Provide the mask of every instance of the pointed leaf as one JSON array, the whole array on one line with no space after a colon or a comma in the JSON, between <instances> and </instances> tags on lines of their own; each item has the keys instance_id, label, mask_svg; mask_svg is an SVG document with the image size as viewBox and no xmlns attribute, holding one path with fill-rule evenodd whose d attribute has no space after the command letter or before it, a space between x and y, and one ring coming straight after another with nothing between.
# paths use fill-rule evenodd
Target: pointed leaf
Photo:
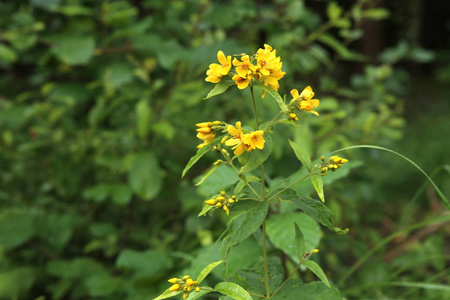
<instances>
[{"instance_id":1,"label":"pointed leaf","mask_svg":"<svg viewBox=\"0 0 450 300\"><path fill-rule=\"evenodd\" d=\"M308 268L309 269L321 279L324 284L330 288L331 287L329 282L326 276L320 266L315 262L311 260L306 260L302 262L302 265Z\"/></svg>"},{"instance_id":2,"label":"pointed leaf","mask_svg":"<svg viewBox=\"0 0 450 300\"><path fill-rule=\"evenodd\" d=\"M248 200L241 200L231 208L229 219L227 223L228 234L223 240L220 251L223 257L231 247L235 246L247 238L256 231L257 231L266 217L268 209L268 201L262 202Z\"/></svg>"},{"instance_id":3,"label":"pointed leaf","mask_svg":"<svg viewBox=\"0 0 450 300\"><path fill-rule=\"evenodd\" d=\"M294 223L295 231L295 240L297 256L299 259L300 260L303 258L306 251L305 243L303 234L299 227L297 223Z\"/></svg>"},{"instance_id":4,"label":"pointed leaf","mask_svg":"<svg viewBox=\"0 0 450 300\"><path fill-rule=\"evenodd\" d=\"M334 222L333 215L332 211L320 201L315 199L304 197L298 197L297 196L286 200L292 200L294 205L302 210L311 217L323 225L339 234L346 234L349 230L348 228L344 229L339 228L334 226Z\"/></svg>"},{"instance_id":5,"label":"pointed leaf","mask_svg":"<svg viewBox=\"0 0 450 300\"><path fill-rule=\"evenodd\" d=\"M248 292L245 289L238 285L234 283L230 282L220 282L215 286L214 290L230 297L237 300L252 300L252 298Z\"/></svg>"},{"instance_id":6,"label":"pointed leaf","mask_svg":"<svg viewBox=\"0 0 450 300\"><path fill-rule=\"evenodd\" d=\"M285 252L293 261L297 263L300 261L297 256L297 245L294 238L295 234L295 230L292 224L296 222L304 235L305 249L313 249L318 247L321 236L321 230L319 225L312 218L301 212L292 212L278 215L272 215L267 219L266 228L267 235L273 245L277 248Z\"/></svg>"},{"instance_id":7,"label":"pointed leaf","mask_svg":"<svg viewBox=\"0 0 450 300\"><path fill-rule=\"evenodd\" d=\"M155 300L159 300L164 299L175 296L183 292L181 291L170 291L170 289L168 289L161 294L161 295L156 298L152 299Z\"/></svg>"},{"instance_id":8,"label":"pointed leaf","mask_svg":"<svg viewBox=\"0 0 450 300\"><path fill-rule=\"evenodd\" d=\"M198 217L205 215L212 209L216 207L215 206L207 205L205 202L201 212L198 215Z\"/></svg>"},{"instance_id":9,"label":"pointed leaf","mask_svg":"<svg viewBox=\"0 0 450 300\"><path fill-rule=\"evenodd\" d=\"M312 167L312 163L309 155L301 146L290 140L289 139L289 143L292 148L294 151L296 156L300 161L308 170L309 171L311 171Z\"/></svg>"},{"instance_id":10,"label":"pointed leaf","mask_svg":"<svg viewBox=\"0 0 450 300\"><path fill-rule=\"evenodd\" d=\"M254 81L254 86L257 86L263 89L264 90L274 98L278 104L280 108L283 112L287 112L288 110L288 109L283 99L280 95L278 95L280 94L271 87L263 85L265 84L261 81Z\"/></svg>"},{"instance_id":11,"label":"pointed leaf","mask_svg":"<svg viewBox=\"0 0 450 300\"><path fill-rule=\"evenodd\" d=\"M182 176L181 177L183 178L192 166L205 154L213 147L218 144L221 140L223 136L219 136L221 137L218 137L212 142L210 144L206 145L198 150L196 154L192 157L191 158L186 166L182 172Z\"/></svg>"},{"instance_id":12,"label":"pointed leaf","mask_svg":"<svg viewBox=\"0 0 450 300\"><path fill-rule=\"evenodd\" d=\"M208 94L203 100L205 100L217 95L221 94L227 90L230 86L235 84L235 82L229 78L225 78L215 85L215 86Z\"/></svg>"},{"instance_id":13,"label":"pointed leaf","mask_svg":"<svg viewBox=\"0 0 450 300\"><path fill-rule=\"evenodd\" d=\"M204 286L204 287L201 288L208 288L206 289L202 289L198 292L191 292L186 300L193 300L197 299L206 294L211 292L210 289L212 290L212 288Z\"/></svg>"},{"instance_id":14,"label":"pointed leaf","mask_svg":"<svg viewBox=\"0 0 450 300\"><path fill-rule=\"evenodd\" d=\"M323 186L323 183L322 176L317 174L311 174L311 176L310 177L314 187L319 197L322 202L325 202Z\"/></svg>"},{"instance_id":15,"label":"pointed leaf","mask_svg":"<svg viewBox=\"0 0 450 300\"><path fill-rule=\"evenodd\" d=\"M224 260L221 260L210 264L203 269L200 273L197 279L198 284L200 284L203 280L216 266L220 265L223 261Z\"/></svg>"},{"instance_id":16,"label":"pointed leaf","mask_svg":"<svg viewBox=\"0 0 450 300\"><path fill-rule=\"evenodd\" d=\"M218 169L221 165L216 165L218 166L214 165L216 166L212 166L206 173L199 182L196 183L195 186L198 186L202 184L214 171Z\"/></svg>"}]
</instances>

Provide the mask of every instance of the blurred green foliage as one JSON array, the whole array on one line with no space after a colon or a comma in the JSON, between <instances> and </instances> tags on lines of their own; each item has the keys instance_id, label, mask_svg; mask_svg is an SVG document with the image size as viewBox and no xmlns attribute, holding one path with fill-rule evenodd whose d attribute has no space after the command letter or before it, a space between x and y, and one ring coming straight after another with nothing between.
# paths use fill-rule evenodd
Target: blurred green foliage
<instances>
[{"instance_id":1,"label":"blurred green foliage","mask_svg":"<svg viewBox=\"0 0 450 300\"><path fill-rule=\"evenodd\" d=\"M321 102L320 118L308 117L301 128L279 130L279 135L290 138L316 156L349 145L366 143L393 146L405 135L404 104L410 90L410 77L402 61L431 62L435 54L405 41L384 50L374 62L351 45L364 36L364 24L390 17L387 9L375 6L375 1L355 1L342 7L337 2L289 0L250 1L184 1L146 0L142 1L31 0L0 2L0 186L0 299L32 299L42 296L53 299L149 299L168 288L167 279L183 271L195 273L211 262L219 260L220 243L214 243L224 230L225 217L197 217L201 204L211 192L235 181L226 168L221 168L197 189L192 185L215 158L210 154L181 181L181 171L196 149L194 124L202 121L227 119L231 124L237 116L252 116L248 96L236 90L202 102L212 85L204 81L204 73L219 49L228 54L251 53L266 43L276 48L288 75L281 82L281 95L311 84ZM405 166L373 153L348 152L352 177L345 171L325 177L328 202L335 214L338 226L352 228L349 236L338 236L319 228L315 222L305 229L306 242L323 250L318 256L330 280L336 283L351 265L395 228L372 228L387 213L388 225L402 219L402 225L414 223L410 216L400 214L407 201L397 204L387 191L396 190L396 183L415 182L419 186L423 180L398 175ZM443 246L446 230L417 241L403 253L383 258L389 248L376 255L340 289L348 297L444 299L447 291L436 288L395 288L381 283L391 281L445 284L449 257ZM260 267L259 236L233 248L228 275L244 278L245 269ZM268 183L272 187L293 171L294 154L281 138L267 163ZM275 255L293 232L283 229L284 219L269 219L269 234ZM262 117L278 112L275 104L262 98ZM428 213L410 204L407 211L422 220ZM437 170L443 175L437 183L449 185L448 167ZM440 68L436 76L443 82L448 82L448 69ZM305 218L302 214L282 207L289 218ZM309 196L312 187L299 185L296 192ZM218 267L210 280L223 277L225 270ZM428 171L445 161L427 160ZM424 119L421 124L436 121L447 129L449 121ZM294 267L287 257L282 257L285 268ZM417 188L409 188L406 197L412 197ZM305 281L314 277L313 273L305 273ZM416 138L409 138L406 143L417 144ZM280 266L278 259L270 267ZM387 183L387 176L397 177ZM439 146L435 153L443 154Z\"/></svg>"}]
</instances>

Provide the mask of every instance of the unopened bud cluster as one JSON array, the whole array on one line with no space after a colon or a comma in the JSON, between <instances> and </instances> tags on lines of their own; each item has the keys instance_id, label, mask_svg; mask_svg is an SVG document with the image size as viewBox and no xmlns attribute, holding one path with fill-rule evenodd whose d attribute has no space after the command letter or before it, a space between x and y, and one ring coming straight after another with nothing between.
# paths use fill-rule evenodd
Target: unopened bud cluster
<instances>
[{"instance_id":1,"label":"unopened bud cluster","mask_svg":"<svg viewBox=\"0 0 450 300\"><path fill-rule=\"evenodd\" d=\"M168 289L173 292L176 291L183 291L183 299L186 299L192 291L194 291L199 292L200 290L200 286L199 288L197 281L192 280L189 275L187 275L180 278L173 278L168 280L168 282L172 283L173 285Z\"/></svg>"},{"instance_id":2,"label":"unopened bud cluster","mask_svg":"<svg viewBox=\"0 0 450 300\"><path fill-rule=\"evenodd\" d=\"M216 130L220 128L221 128L222 121L214 121L212 122L204 122L196 124L197 128L198 126L199 128L195 130L199 133L197 133L197 138L203 140L203 143L198 145L197 148L201 148L208 144L209 144L215 139L216 135Z\"/></svg>"},{"instance_id":3,"label":"unopened bud cluster","mask_svg":"<svg viewBox=\"0 0 450 300\"><path fill-rule=\"evenodd\" d=\"M348 163L348 159L345 159L338 156L331 156L328 161L326 159L323 155L321 158L322 164L320 168L321 173L322 175L326 175L327 173L325 172L330 171L334 172L342 166L342 164Z\"/></svg>"},{"instance_id":4,"label":"unopened bud cluster","mask_svg":"<svg viewBox=\"0 0 450 300\"><path fill-rule=\"evenodd\" d=\"M221 191L219 196L216 197L205 201L206 204L212 206L216 206L216 207L224 210L228 217L230 209L230 208L234 203L239 201L235 195L234 195L230 197L227 195L225 191Z\"/></svg>"}]
</instances>

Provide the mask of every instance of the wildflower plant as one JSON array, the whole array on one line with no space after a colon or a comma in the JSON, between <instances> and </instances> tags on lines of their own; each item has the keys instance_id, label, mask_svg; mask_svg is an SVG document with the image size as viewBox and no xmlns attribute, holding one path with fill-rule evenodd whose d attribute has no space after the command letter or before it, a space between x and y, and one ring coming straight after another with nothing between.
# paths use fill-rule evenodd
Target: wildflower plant
<instances>
[{"instance_id":1,"label":"wildflower plant","mask_svg":"<svg viewBox=\"0 0 450 300\"><path fill-rule=\"evenodd\" d=\"M197 153L190 159L182 173L183 178L194 164L208 152L214 152L218 157L197 185L203 184L208 177L225 164L235 171L239 179L231 185L224 186L205 199L199 217L223 212L227 219L227 227L219 248L223 260L211 263L202 270L196 280L191 279L189 275L170 279L172 286L154 300L164 299L182 293L182 299L196 299L205 294L216 292L235 299L300 299L301 295L309 299L343 299L336 287L331 284L319 264L309 258L320 250L308 248L302 226L293 220L291 228L281 228L293 232L289 247L279 246L287 241L279 241L274 233L271 238L271 244L284 252L295 263L291 269L282 270L273 266L280 263L268 256L268 217L275 219L282 205L291 205L296 209L301 209L312 222L319 223L338 234L345 234L349 231L335 226L332 212L324 203L323 175L337 171L347 163L348 159L336 155L322 156L314 160L302 146L289 139L289 144L298 160L298 165L293 165L292 175L273 186L267 184L264 162L269 158L274 146L272 137L274 127L292 125L297 127L310 114L315 118L320 118L320 100L315 98L315 94L311 86L303 87L301 92L294 88L290 90L291 100L287 100L278 93L279 83L286 73L282 71L283 64L275 49L266 44L253 54L227 55L220 50L217 55L218 63L211 63L206 73L206 81L216 84L205 99L224 93L229 87L234 86L241 90L249 88L254 115L254 121L244 120L230 122L229 120L211 121L200 120L196 125L197 137L201 142L197 147ZM227 267L229 257L234 248L256 232L260 232L262 266L259 273L256 267L250 272L239 273L241 284L227 280L217 283L214 288L202 285L202 280L217 266L223 263ZM262 88L262 98L269 94L279 107L278 113L270 120L260 120L258 113L259 101L272 101L265 99L256 99L254 89ZM293 187L305 180L310 181L319 199L297 194ZM298 271L307 269L311 270L320 281L306 283L295 277ZM360 145L341 149L335 152L356 148L372 148L392 152L408 160L401 155L391 150L376 146ZM300 166L304 175L298 177ZM254 128L248 127L251 123L255 124ZM427 176L418 166L412 163Z\"/></svg>"}]
</instances>

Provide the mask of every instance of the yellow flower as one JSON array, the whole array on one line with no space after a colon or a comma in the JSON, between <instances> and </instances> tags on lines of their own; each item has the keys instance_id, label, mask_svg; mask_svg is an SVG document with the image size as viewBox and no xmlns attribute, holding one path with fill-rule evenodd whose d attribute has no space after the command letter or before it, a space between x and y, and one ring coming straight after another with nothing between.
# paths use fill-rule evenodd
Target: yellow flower
<instances>
[{"instance_id":1,"label":"yellow flower","mask_svg":"<svg viewBox=\"0 0 450 300\"><path fill-rule=\"evenodd\" d=\"M228 125L227 129L229 134L233 137L225 142L225 145L230 146L235 146L231 149L235 150L234 154L239 156L240 155L244 152L245 148L245 146L241 138L243 134L240 121L236 122L236 127L232 126L233 125Z\"/></svg>"},{"instance_id":2,"label":"yellow flower","mask_svg":"<svg viewBox=\"0 0 450 300\"><path fill-rule=\"evenodd\" d=\"M241 76L237 74L232 77L232 81L233 80L235 81L237 86L239 89L243 89L247 87L249 84L249 78L247 77L241 77Z\"/></svg>"},{"instance_id":3,"label":"yellow flower","mask_svg":"<svg viewBox=\"0 0 450 300\"><path fill-rule=\"evenodd\" d=\"M242 140L245 144L246 150L249 151L253 150L257 148L259 149L263 149L264 147L265 141L263 136L264 132L265 131L259 130L257 131L253 131L249 133L242 136Z\"/></svg>"},{"instance_id":4,"label":"yellow flower","mask_svg":"<svg viewBox=\"0 0 450 300\"><path fill-rule=\"evenodd\" d=\"M242 56L242 61L240 61L236 58L234 58L233 63L233 64L236 68L235 67L237 74L241 77L246 77L252 74L255 68L256 67L252 65L250 61L250 57L247 55Z\"/></svg>"},{"instance_id":5,"label":"yellow flower","mask_svg":"<svg viewBox=\"0 0 450 300\"><path fill-rule=\"evenodd\" d=\"M204 80L208 82L216 83L220 82L222 78L228 74L230 70L232 65L231 62L231 56L227 56L226 58L225 54L221 51L219 51L217 55L217 58L220 63L221 64L214 63L209 65L209 70L206 71L207 78Z\"/></svg>"},{"instance_id":6,"label":"yellow flower","mask_svg":"<svg viewBox=\"0 0 450 300\"><path fill-rule=\"evenodd\" d=\"M307 86L301 93L300 96L297 89L295 89L291 90L291 94L293 98L290 103L300 100L297 104L298 108L303 111L307 111L316 115L319 116L319 113L313 110L311 110L319 106L320 102L320 100L316 99L311 99L314 97L314 93L311 87Z\"/></svg>"}]
</instances>

